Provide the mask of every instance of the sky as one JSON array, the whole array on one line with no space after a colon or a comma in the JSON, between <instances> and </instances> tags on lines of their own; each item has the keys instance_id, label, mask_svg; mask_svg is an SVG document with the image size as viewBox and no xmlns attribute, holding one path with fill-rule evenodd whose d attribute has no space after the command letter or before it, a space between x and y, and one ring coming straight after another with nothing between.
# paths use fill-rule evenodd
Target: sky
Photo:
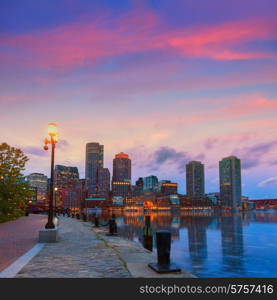
<instances>
[{"instance_id":1,"label":"sky","mask_svg":"<svg viewBox=\"0 0 277 300\"><path fill-rule=\"evenodd\" d=\"M59 140L56 153L56 163L79 167L80 177L84 178L85 146L86 142L98 142L104 145L104 165L112 171L112 160L115 154L122 151L129 154L132 161L132 180L149 175L157 175L160 180L167 179L178 182L180 192L185 194L185 164L191 160L201 160L205 165L205 179L206 193L219 191L218 174L218 163L224 156L235 155L242 160L242 193L252 199L277 198L277 0L271 0L147 0L132 1L122 0L47 0L1 0L0 5L0 105L1 117L0 136L2 141L21 148L29 158L25 173L40 172L49 175L50 153L43 150L43 141L46 136L47 122L57 122L59 131Z\"/></svg>"}]
</instances>

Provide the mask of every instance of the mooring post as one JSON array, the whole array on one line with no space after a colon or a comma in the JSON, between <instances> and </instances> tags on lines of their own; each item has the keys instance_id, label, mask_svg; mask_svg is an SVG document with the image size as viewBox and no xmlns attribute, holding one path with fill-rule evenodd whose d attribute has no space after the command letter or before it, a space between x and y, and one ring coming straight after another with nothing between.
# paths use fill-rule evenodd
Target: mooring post
<instances>
[{"instance_id":1,"label":"mooring post","mask_svg":"<svg viewBox=\"0 0 277 300\"><path fill-rule=\"evenodd\" d=\"M155 271L159 273L163 273L180 272L181 270L180 268L173 263L170 262L171 239L171 233L167 230L160 230L156 232L157 254L157 263L150 263L148 266Z\"/></svg>"}]
</instances>

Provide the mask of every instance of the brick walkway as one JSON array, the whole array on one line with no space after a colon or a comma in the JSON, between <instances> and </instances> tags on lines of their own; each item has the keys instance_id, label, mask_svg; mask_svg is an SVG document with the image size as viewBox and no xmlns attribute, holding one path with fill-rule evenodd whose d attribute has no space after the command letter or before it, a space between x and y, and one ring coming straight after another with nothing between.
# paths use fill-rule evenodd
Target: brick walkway
<instances>
[{"instance_id":1,"label":"brick walkway","mask_svg":"<svg viewBox=\"0 0 277 300\"><path fill-rule=\"evenodd\" d=\"M16 277L46 278L76 278L80 277L93 278L115 277L119 278L126 277L131 277L129 272L124 263L113 248L107 247L106 242L91 231L92 224L83 222L75 219L64 217L59 217L60 223L59 230L60 238L60 242L46 244L44 248L18 273Z\"/></svg>"},{"instance_id":2,"label":"brick walkway","mask_svg":"<svg viewBox=\"0 0 277 300\"><path fill-rule=\"evenodd\" d=\"M38 242L38 233L41 228L45 225L47 217L46 215L37 215L31 214L27 217L22 217L14 221L6 222L0 224L0 271L4 270L4 269L29 250Z\"/></svg>"}]
</instances>

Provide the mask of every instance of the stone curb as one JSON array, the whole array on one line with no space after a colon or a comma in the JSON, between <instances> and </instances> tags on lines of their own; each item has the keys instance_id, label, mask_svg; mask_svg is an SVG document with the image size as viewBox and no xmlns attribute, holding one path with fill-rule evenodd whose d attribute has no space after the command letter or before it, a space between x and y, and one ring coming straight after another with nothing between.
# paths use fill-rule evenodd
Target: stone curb
<instances>
[{"instance_id":1,"label":"stone curb","mask_svg":"<svg viewBox=\"0 0 277 300\"><path fill-rule=\"evenodd\" d=\"M148 263L155 262L157 261L155 253L152 252L146 249L141 245L135 242L119 237L105 236L108 232L107 228L101 227L91 227L91 229L98 237L106 242L107 246L113 249L124 263L133 278L198 278L191 273L184 270L180 272L176 273L161 274L157 273L148 267Z\"/></svg>"}]
</instances>

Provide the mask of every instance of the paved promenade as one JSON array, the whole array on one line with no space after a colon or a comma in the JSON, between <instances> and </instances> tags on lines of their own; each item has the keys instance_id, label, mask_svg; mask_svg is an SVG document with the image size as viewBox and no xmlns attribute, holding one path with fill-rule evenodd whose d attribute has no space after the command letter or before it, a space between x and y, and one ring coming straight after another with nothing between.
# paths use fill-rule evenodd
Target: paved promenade
<instances>
[{"instance_id":1,"label":"paved promenade","mask_svg":"<svg viewBox=\"0 0 277 300\"><path fill-rule=\"evenodd\" d=\"M38 231L43 228L46 223L47 215L37 215L31 214L25 218L25 216L13 221L2 223L0 225L0 272L33 247L38 241Z\"/></svg>"},{"instance_id":2,"label":"paved promenade","mask_svg":"<svg viewBox=\"0 0 277 300\"><path fill-rule=\"evenodd\" d=\"M18 273L16 277L49 278L77 278L84 277L88 278L121 277L129 277L131 276L125 265L119 258L117 254L113 249L106 246L105 242L97 237L90 229L92 223L86 223L82 221L65 217L59 217L59 227L60 241L56 243L52 243L46 244L44 248Z\"/></svg>"},{"instance_id":3,"label":"paved promenade","mask_svg":"<svg viewBox=\"0 0 277 300\"><path fill-rule=\"evenodd\" d=\"M159 275L147 267L147 264L156 260L155 255L141 246L134 242L123 239L119 237L106 237L107 227L93 228L91 222L86 222L66 217L59 217L59 226L60 242L54 243L46 244L42 250L18 273L16 277L23 278L91 278L112 278L145 277L195 277L191 274L183 271L181 274Z\"/></svg>"}]
</instances>

